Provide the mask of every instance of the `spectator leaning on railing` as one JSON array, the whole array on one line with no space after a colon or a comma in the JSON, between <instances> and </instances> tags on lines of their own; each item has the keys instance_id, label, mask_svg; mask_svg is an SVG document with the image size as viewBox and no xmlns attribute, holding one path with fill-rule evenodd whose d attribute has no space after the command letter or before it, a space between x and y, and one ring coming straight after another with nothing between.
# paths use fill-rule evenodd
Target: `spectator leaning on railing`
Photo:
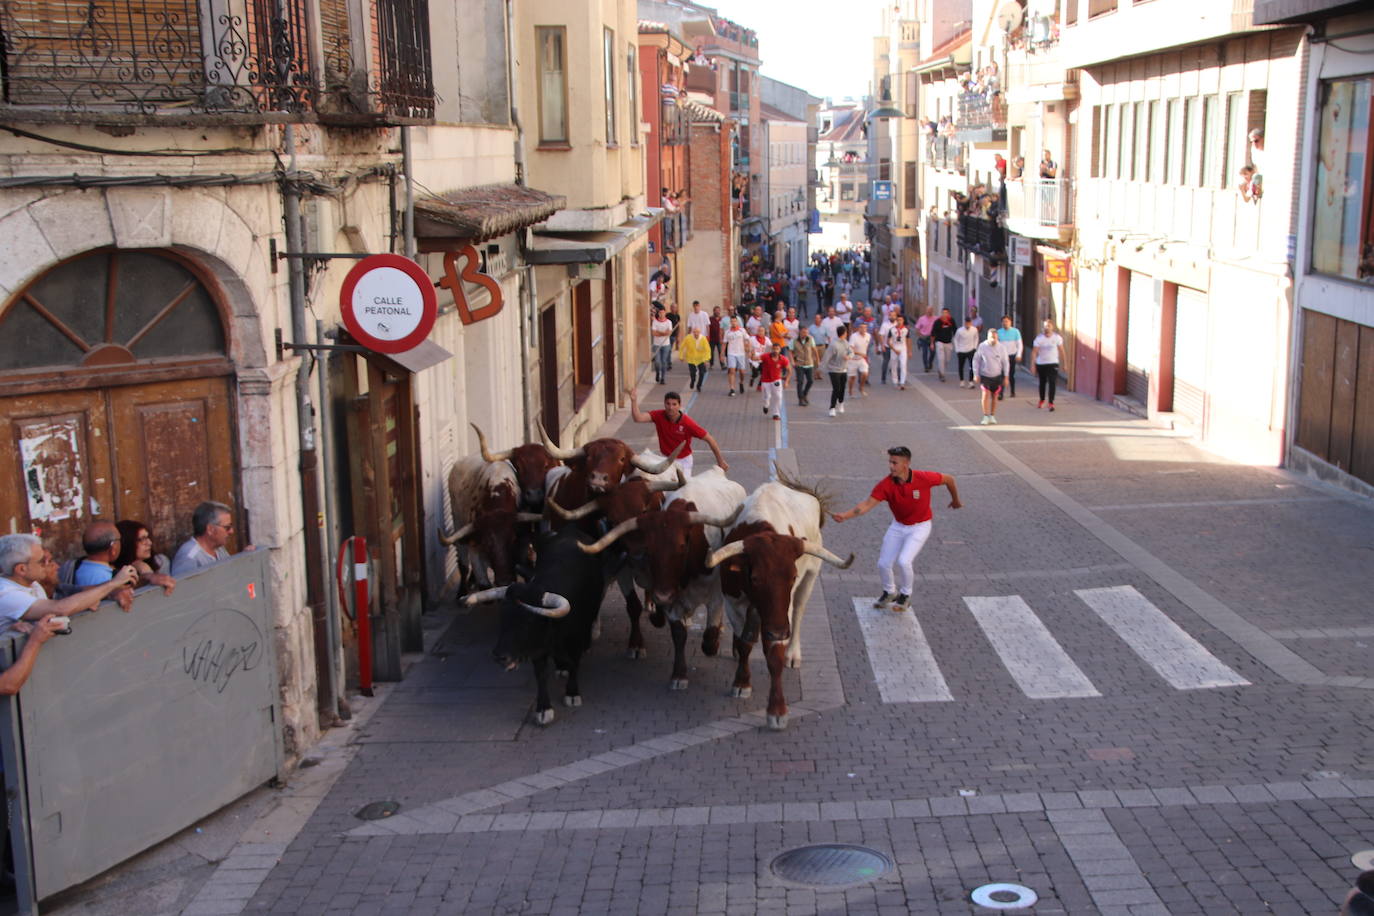
<instances>
[{"instance_id":1,"label":"spectator leaning on railing","mask_svg":"<svg viewBox=\"0 0 1374 916\"><path fill-rule=\"evenodd\" d=\"M0 634L16 626L18 621L37 621L48 615L68 616L80 611L97 609L100 602L120 590L130 587L137 578L137 571L131 566L122 567L106 582L89 587L63 598L49 599L40 584L49 574L44 564L45 554L40 538L30 534L11 534L0 537Z\"/></svg>"},{"instance_id":2,"label":"spectator leaning on railing","mask_svg":"<svg viewBox=\"0 0 1374 916\"><path fill-rule=\"evenodd\" d=\"M230 534L234 531L231 509L223 503L206 501L197 506L192 515L193 536L179 547L171 563L169 574L174 577L184 576L228 559L230 555L226 548ZM249 551L254 549L252 544L243 549Z\"/></svg>"}]
</instances>

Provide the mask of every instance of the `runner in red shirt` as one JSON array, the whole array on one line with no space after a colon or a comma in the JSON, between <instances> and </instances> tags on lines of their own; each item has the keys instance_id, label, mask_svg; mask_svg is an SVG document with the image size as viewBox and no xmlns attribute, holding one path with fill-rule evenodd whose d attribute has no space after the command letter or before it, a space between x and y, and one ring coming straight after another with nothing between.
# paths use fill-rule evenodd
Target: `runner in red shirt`
<instances>
[{"instance_id":1,"label":"runner in red shirt","mask_svg":"<svg viewBox=\"0 0 1374 916\"><path fill-rule=\"evenodd\" d=\"M701 439L709 446L722 472L728 471L728 465L715 439L681 410L681 400L678 392L670 391L664 395L664 409L644 412L639 409L636 391L626 389L630 400L631 418L636 422L653 423L657 432L660 451L665 455L671 454L681 443L686 443L676 461L686 477L691 477L693 462L691 443L692 438Z\"/></svg>"},{"instance_id":2,"label":"runner in red shirt","mask_svg":"<svg viewBox=\"0 0 1374 916\"><path fill-rule=\"evenodd\" d=\"M760 358L761 383L763 394L763 413L768 414L770 410L770 401L773 401L772 415L775 420L780 419L779 413L790 372L790 359L783 353L781 344L773 342L769 351Z\"/></svg>"},{"instance_id":3,"label":"runner in red shirt","mask_svg":"<svg viewBox=\"0 0 1374 916\"><path fill-rule=\"evenodd\" d=\"M946 486L951 496L950 509L962 508L955 479L944 473L910 469L910 449L898 445L888 450L889 475L875 486L869 497L847 512L833 513L832 518L839 523L866 513L884 501L888 503L894 518L884 537L877 564L884 591L873 606L879 608L890 605L893 612L907 610L914 581L913 563L929 536L932 526L931 489L938 486ZM900 584L894 580L894 565L900 573Z\"/></svg>"}]
</instances>

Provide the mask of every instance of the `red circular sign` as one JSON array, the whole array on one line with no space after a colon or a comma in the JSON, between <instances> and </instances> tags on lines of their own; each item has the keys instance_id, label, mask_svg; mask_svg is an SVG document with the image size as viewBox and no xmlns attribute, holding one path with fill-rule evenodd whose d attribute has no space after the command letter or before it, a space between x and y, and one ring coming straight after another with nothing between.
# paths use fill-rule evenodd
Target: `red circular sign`
<instances>
[{"instance_id":1,"label":"red circular sign","mask_svg":"<svg viewBox=\"0 0 1374 916\"><path fill-rule=\"evenodd\" d=\"M340 293L340 305L344 325L356 341L370 349L385 353L399 353L412 349L429 336L437 316L437 299L433 283L425 271L414 261L401 255L387 253L373 255L359 261L346 276Z\"/></svg>"}]
</instances>

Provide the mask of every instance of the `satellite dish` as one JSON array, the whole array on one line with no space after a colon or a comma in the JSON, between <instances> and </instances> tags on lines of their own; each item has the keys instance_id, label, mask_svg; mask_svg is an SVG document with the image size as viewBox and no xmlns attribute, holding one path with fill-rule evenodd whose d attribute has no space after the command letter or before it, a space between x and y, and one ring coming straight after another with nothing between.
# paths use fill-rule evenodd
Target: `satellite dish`
<instances>
[{"instance_id":1,"label":"satellite dish","mask_svg":"<svg viewBox=\"0 0 1374 916\"><path fill-rule=\"evenodd\" d=\"M1004 32L1010 32L1022 24L1024 17L1024 11L1021 5L1013 0L1000 8L997 15L997 22Z\"/></svg>"}]
</instances>

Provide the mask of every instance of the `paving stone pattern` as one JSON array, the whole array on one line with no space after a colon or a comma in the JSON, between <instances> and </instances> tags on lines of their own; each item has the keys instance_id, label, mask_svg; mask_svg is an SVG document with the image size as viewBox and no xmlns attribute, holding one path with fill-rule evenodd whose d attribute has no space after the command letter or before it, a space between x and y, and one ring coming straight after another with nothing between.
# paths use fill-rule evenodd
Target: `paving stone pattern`
<instances>
[{"instance_id":1,"label":"paving stone pattern","mask_svg":"<svg viewBox=\"0 0 1374 916\"><path fill-rule=\"evenodd\" d=\"M909 444L919 466L956 474L966 508L953 512L937 490L934 531L918 563L913 609L953 700L883 703L853 601L876 595L875 550L889 519L886 509L823 530L827 548L859 556L851 570L825 569L808 618L803 667L784 674L793 720L783 733L761 728L768 676L756 651L752 699L729 698L734 659L701 655L699 621L689 637L689 689L668 691L671 649L666 631L647 627L648 659L626 659L624 605L614 591L603 608L603 633L584 663L582 708L557 707L552 726L532 725L533 681L527 669L504 673L488 660L495 629L490 608L456 614L445 638L390 696L359 736L356 756L293 843L219 872L186 913L976 913L968 893L986 882L1022 883L1039 895L1034 914L1333 913L1355 877L1350 854L1374 846L1374 711L1368 686L1374 630L1366 584L1374 527L1370 506L1276 470L1235 465L1103 405L1063 394L1053 415L1024 396L1002 402L998 427L980 427L973 393L917 372L909 392L878 386L834 420L788 395L785 449L757 394L728 399L717 371L689 411L721 441L733 476L750 489L768 479L771 459L793 463L805 479L824 478L840 509L860 501L884 472L886 446ZM1184 691L1169 684L1074 593L1129 586L1247 684ZM1033 700L1020 689L963 599L1018 597L1101 695ZM822 892L781 881L767 867L779 852L811 842L864 843L891 857L895 870L866 885ZM366 824L353 816L366 802L398 800L398 816ZM650 443L649 427L609 426L638 446ZM655 406L664 388L647 388L641 403ZM676 366L671 380L685 392L685 367Z\"/></svg>"}]
</instances>

